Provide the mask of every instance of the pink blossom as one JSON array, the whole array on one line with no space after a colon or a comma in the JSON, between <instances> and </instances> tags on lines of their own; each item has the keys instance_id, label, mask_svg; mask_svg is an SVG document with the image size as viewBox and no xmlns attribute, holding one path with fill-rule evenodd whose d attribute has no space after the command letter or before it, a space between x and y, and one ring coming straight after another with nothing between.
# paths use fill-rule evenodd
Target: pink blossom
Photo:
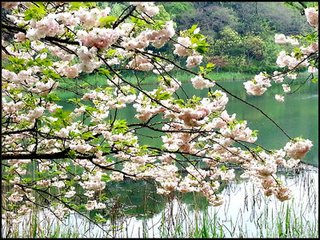
<instances>
[{"instance_id":1,"label":"pink blossom","mask_svg":"<svg viewBox=\"0 0 320 240\"><path fill-rule=\"evenodd\" d=\"M287 41L286 39L287 43L288 43L294 46L295 46L299 45L299 41L295 38L287 37Z\"/></svg>"},{"instance_id":2,"label":"pink blossom","mask_svg":"<svg viewBox=\"0 0 320 240\"><path fill-rule=\"evenodd\" d=\"M190 56L188 57L186 63L187 61L187 65L185 65L189 68L199 65L202 62L203 56L199 55L192 55L194 56Z\"/></svg>"},{"instance_id":3,"label":"pink blossom","mask_svg":"<svg viewBox=\"0 0 320 240\"><path fill-rule=\"evenodd\" d=\"M207 80L208 79L205 79L201 76L197 76L193 78L192 77L191 81L194 88L199 89L209 88L214 86L215 84L215 82Z\"/></svg>"},{"instance_id":4,"label":"pink blossom","mask_svg":"<svg viewBox=\"0 0 320 240\"><path fill-rule=\"evenodd\" d=\"M310 7L305 9L304 9L307 20L309 24L313 27L319 28L318 27L318 10L316 8Z\"/></svg>"},{"instance_id":5,"label":"pink blossom","mask_svg":"<svg viewBox=\"0 0 320 240\"><path fill-rule=\"evenodd\" d=\"M37 40L45 37L48 36L54 37L54 36L62 34L64 31L64 26L59 24L55 19L55 16L49 14L48 16L37 22L33 25L31 25L32 27L27 30L27 32L26 37L30 39L31 40Z\"/></svg>"},{"instance_id":6,"label":"pink blossom","mask_svg":"<svg viewBox=\"0 0 320 240\"><path fill-rule=\"evenodd\" d=\"M1 2L1 7L7 9L13 9L17 7L20 3L21 2Z\"/></svg>"},{"instance_id":7,"label":"pink blossom","mask_svg":"<svg viewBox=\"0 0 320 240\"><path fill-rule=\"evenodd\" d=\"M13 36L17 39L18 42L24 42L26 40L26 36L25 33L21 32L18 33Z\"/></svg>"},{"instance_id":8,"label":"pink blossom","mask_svg":"<svg viewBox=\"0 0 320 240\"><path fill-rule=\"evenodd\" d=\"M296 79L297 77L297 73L287 73L287 77L291 79Z\"/></svg>"},{"instance_id":9,"label":"pink blossom","mask_svg":"<svg viewBox=\"0 0 320 240\"><path fill-rule=\"evenodd\" d=\"M268 178L267 176L264 180L263 178L262 185L264 189L268 189L272 187L275 187L276 186L276 182L272 177L268 175Z\"/></svg>"},{"instance_id":10,"label":"pink blossom","mask_svg":"<svg viewBox=\"0 0 320 240\"><path fill-rule=\"evenodd\" d=\"M222 196L223 195L216 195L218 196L213 195L210 199L209 197L209 204L213 205L214 206L219 206L223 204L224 200Z\"/></svg>"},{"instance_id":11,"label":"pink blossom","mask_svg":"<svg viewBox=\"0 0 320 240\"><path fill-rule=\"evenodd\" d=\"M275 34L275 43L279 44L283 44L287 43L286 38L287 37L283 34Z\"/></svg>"},{"instance_id":12,"label":"pink blossom","mask_svg":"<svg viewBox=\"0 0 320 240\"><path fill-rule=\"evenodd\" d=\"M78 31L77 35L80 41L84 46L91 47L96 47L97 49L106 48L110 47L110 46L118 40L119 36L119 35L116 30L103 28L92 28L94 29L89 32L83 31Z\"/></svg>"},{"instance_id":13,"label":"pink blossom","mask_svg":"<svg viewBox=\"0 0 320 240\"><path fill-rule=\"evenodd\" d=\"M266 87L262 87L264 86L259 84L252 82L254 81L248 81L243 83L246 90L249 95L253 95L258 96L262 95L267 89Z\"/></svg>"},{"instance_id":14,"label":"pink blossom","mask_svg":"<svg viewBox=\"0 0 320 240\"><path fill-rule=\"evenodd\" d=\"M191 49L187 49L191 46L191 41L189 37L178 37L177 41L178 43L179 44L174 44L175 48L174 52L173 53L178 55L179 56L187 56L191 54L192 52L192 50Z\"/></svg>"},{"instance_id":15,"label":"pink blossom","mask_svg":"<svg viewBox=\"0 0 320 240\"><path fill-rule=\"evenodd\" d=\"M96 200L89 200L85 206L88 211L94 210L96 208L97 204Z\"/></svg>"},{"instance_id":16,"label":"pink blossom","mask_svg":"<svg viewBox=\"0 0 320 240\"><path fill-rule=\"evenodd\" d=\"M300 159L304 157L311 148L313 145L311 141L307 139L296 139L298 140L291 141L286 144L284 148L284 149L289 157L291 157L295 159Z\"/></svg>"},{"instance_id":17,"label":"pink blossom","mask_svg":"<svg viewBox=\"0 0 320 240\"><path fill-rule=\"evenodd\" d=\"M275 196L281 201L284 201L290 199L292 195L290 190L286 187L280 186L282 187L277 188L275 192Z\"/></svg>"},{"instance_id":18,"label":"pink blossom","mask_svg":"<svg viewBox=\"0 0 320 240\"><path fill-rule=\"evenodd\" d=\"M153 64L152 64L150 59L147 58L140 55L137 55L135 58L128 63L128 67L134 69L142 71L150 71L154 68Z\"/></svg>"},{"instance_id":19,"label":"pink blossom","mask_svg":"<svg viewBox=\"0 0 320 240\"><path fill-rule=\"evenodd\" d=\"M79 76L79 70L77 66L75 65L70 67L65 67L64 69L64 73L67 78L75 78Z\"/></svg>"},{"instance_id":20,"label":"pink blossom","mask_svg":"<svg viewBox=\"0 0 320 240\"><path fill-rule=\"evenodd\" d=\"M146 14L147 16L152 17L158 14L159 12L159 8L156 6L155 6L153 2L130 2L130 4L136 6L136 8L137 10L142 12Z\"/></svg>"},{"instance_id":21,"label":"pink blossom","mask_svg":"<svg viewBox=\"0 0 320 240\"><path fill-rule=\"evenodd\" d=\"M287 84L282 84L283 91L286 93L289 93L291 90L290 86Z\"/></svg>"},{"instance_id":22,"label":"pink blossom","mask_svg":"<svg viewBox=\"0 0 320 240\"><path fill-rule=\"evenodd\" d=\"M23 195L18 193L19 192L14 192L8 199L9 201L14 202L14 203L23 201Z\"/></svg>"},{"instance_id":23,"label":"pink blossom","mask_svg":"<svg viewBox=\"0 0 320 240\"><path fill-rule=\"evenodd\" d=\"M315 73L319 70L317 68L313 66L309 66L308 68L308 72L311 73Z\"/></svg>"},{"instance_id":24,"label":"pink blossom","mask_svg":"<svg viewBox=\"0 0 320 240\"><path fill-rule=\"evenodd\" d=\"M276 93L275 98L278 102L284 102L284 96L282 95L277 94Z\"/></svg>"},{"instance_id":25,"label":"pink blossom","mask_svg":"<svg viewBox=\"0 0 320 240\"><path fill-rule=\"evenodd\" d=\"M32 119L36 119L42 116L44 112L45 108L43 107L36 107L34 110L29 113L29 118Z\"/></svg>"}]
</instances>

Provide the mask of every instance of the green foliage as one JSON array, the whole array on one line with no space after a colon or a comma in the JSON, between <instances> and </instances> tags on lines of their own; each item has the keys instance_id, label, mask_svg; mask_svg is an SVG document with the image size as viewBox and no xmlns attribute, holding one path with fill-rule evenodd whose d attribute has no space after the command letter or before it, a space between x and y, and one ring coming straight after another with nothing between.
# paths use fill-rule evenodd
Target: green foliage
<instances>
[{"instance_id":1,"label":"green foliage","mask_svg":"<svg viewBox=\"0 0 320 240\"><path fill-rule=\"evenodd\" d=\"M256 147L251 149L253 152L258 153L263 151L263 148L259 146Z\"/></svg>"},{"instance_id":2,"label":"green foliage","mask_svg":"<svg viewBox=\"0 0 320 240\"><path fill-rule=\"evenodd\" d=\"M40 20L47 14L46 9L42 2L37 2L32 6L28 8L25 12L24 20L30 20L34 19L36 20Z\"/></svg>"},{"instance_id":3,"label":"green foliage","mask_svg":"<svg viewBox=\"0 0 320 240\"><path fill-rule=\"evenodd\" d=\"M117 18L116 16L107 16L103 17L99 19L101 26L107 27L107 28L112 26L113 22L114 22L118 19Z\"/></svg>"},{"instance_id":4,"label":"green foliage","mask_svg":"<svg viewBox=\"0 0 320 240\"><path fill-rule=\"evenodd\" d=\"M46 96L45 97L47 101L51 102L55 102L61 100L59 96L55 93L52 92L50 93Z\"/></svg>"},{"instance_id":5,"label":"green foliage","mask_svg":"<svg viewBox=\"0 0 320 240\"><path fill-rule=\"evenodd\" d=\"M252 35L248 35L243 38L244 51L248 59L261 60L264 58L264 42L261 37Z\"/></svg>"},{"instance_id":6,"label":"green foliage","mask_svg":"<svg viewBox=\"0 0 320 240\"><path fill-rule=\"evenodd\" d=\"M52 65L52 61L48 58L40 59L42 58L38 57L35 59L25 59L13 56L9 56L8 59L9 60L4 63L4 68L8 70L13 72L18 73L23 70L27 70L28 68L33 66L48 67ZM43 69L43 74L48 76L50 78L56 79L60 78L60 75L50 69Z\"/></svg>"},{"instance_id":7,"label":"green foliage","mask_svg":"<svg viewBox=\"0 0 320 240\"><path fill-rule=\"evenodd\" d=\"M120 16L120 15L124 10L127 6L126 7L125 2L121 3L117 2L104 2L104 4L110 4L111 10L110 15L116 16Z\"/></svg>"},{"instance_id":8,"label":"green foliage","mask_svg":"<svg viewBox=\"0 0 320 240\"><path fill-rule=\"evenodd\" d=\"M70 114L71 112L67 110L59 109L57 109L53 114L52 112L52 117L55 117L59 119L53 123L50 123L54 126L52 127L57 127L57 128L62 126L66 126L67 124L70 120Z\"/></svg>"},{"instance_id":9,"label":"green foliage","mask_svg":"<svg viewBox=\"0 0 320 240\"><path fill-rule=\"evenodd\" d=\"M212 47L204 46L200 43L198 48L194 49L201 53L205 53L209 60L214 57L221 60L221 65L218 60L216 70L255 73L264 70L272 72L280 69L275 63L277 54L280 48L274 41L274 34L280 32L288 35L297 34L303 34L311 29L304 17L296 9L288 8L285 4L281 3L243 2L175 2L163 4L168 13L170 13L173 19L177 24L178 28L185 29L189 28L195 30L198 26L204 35L208 36L206 40ZM317 33L308 36L310 43L315 40ZM310 2L309 6L313 6L315 3ZM206 52L207 47L209 51Z\"/></svg>"},{"instance_id":10,"label":"green foliage","mask_svg":"<svg viewBox=\"0 0 320 240\"><path fill-rule=\"evenodd\" d=\"M316 83L318 82L318 78L313 78L312 77L311 82L315 84Z\"/></svg>"},{"instance_id":11,"label":"green foliage","mask_svg":"<svg viewBox=\"0 0 320 240\"><path fill-rule=\"evenodd\" d=\"M205 66L200 66L199 68L200 72L202 75L206 75L213 71L215 67L215 64L210 62L204 67Z\"/></svg>"},{"instance_id":12,"label":"green foliage","mask_svg":"<svg viewBox=\"0 0 320 240\"><path fill-rule=\"evenodd\" d=\"M174 99L176 100L172 101L180 107L184 107L185 104L183 99Z\"/></svg>"},{"instance_id":13,"label":"green foliage","mask_svg":"<svg viewBox=\"0 0 320 240\"><path fill-rule=\"evenodd\" d=\"M95 2L70 2L70 10L78 10L80 8L92 8L96 6L98 4Z\"/></svg>"},{"instance_id":14,"label":"green foliage","mask_svg":"<svg viewBox=\"0 0 320 240\"><path fill-rule=\"evenodd\" d=\"M87 140L95 138L94 137L92 132L86 132L82 134L81 137L82 139Z\"/></svg>"},{"instance_id":15,"label":"green foliage","mask_svg":"<svg viewBox=\"0 0 320 240\"><path fill-rule=\"evenodd\" d=\"M191 99L190 97L187 102L186 107L190 107L192 108L198 105L201 100L201 98L197 96L193 95Z\"/></svg>"},{"instance_id":16,"label":"green foliage","mask_svg":"<svg viewBox=\"0 0 320 240\"><path fill-rule=\"evenodd\" d=\"M162 5L158 4L160 5L156 5L158 6L160 11L159 14L157 14L154 18L154 20L158 20L167 21L171 20L171 14L165 10L167 9Z\"/></svg>"},{"instance_id":17,"label":"green foliage","mask_svg":"<svg viewBox=\"0 0 320 240\"><path fill-rule=\"evenodd\" d=\"M45 69L42 71L44 75L50 78L55 79L59 79L62 77L53 70L49 69Z\"/></svg>"},{"instance_id":18,"label":"green foliage","mask_svg":"<svg viewBox=\"0 0 320 240\"><path fill-rule=\"evenodd\" d=\"M158 100L166 100L170 98L171 96L171 94L167 92L160 88L159 87L155 93L155 98Z\"/></svg>"},{"instance_id":19,"label":"green foliage","mask_svg":"<svg viewBox=\"0 0 320 240\"><path fill-rule=\"evenodd\" d=\"M109 182L111 179L109 175L108 174L104 174L101 176L101 180L105 182ZM101 197L100 198L101 200Z\"/></svg>"},{"instance_id":20,"label":"green foliage","mask_svg":"<svg viewBox=\"0 0 320 240\"><path fill-rule=\"evenodd\" d=\"M113 124L113 128L112 131L117 134L121 133L125 133L128 129L127 123L126 120L122 119L119 119L115 120Z\"/></svg>"},{"instance_id":21,"label":"green foliage","mask_svg":"<svg viewBox=\"0 0 320 240\"><path fill-rule=\"evenodd\" d=\"M196 30L198 26L199 25L195 24L189 29L181 32L180 35L184 37L189 37L193 46L192 48L201 54L203 54L207 52L210 45L207 42L207 37L202 34L196 32Z\"/></svg>"},{"instance_id":22,"label":"green foliage","mask_svg":"<svg viewBox=\"0 0 320 240\"><path fill-rule=\"evenodd\" d=\"M308 42L306 43L311 43L316 42L318 38L318 33L316 32L311 33L307 34L305 38L304 39Z\"/></svg>"},{"instance_id":23,"label":"green foliage","mask_svg":"<svg viewBox=\"0 0 320 240\"><path fill-rule=\"evenodd\" d=\"M108 221L99 213L96 213L93 219L96 221L94 222L100 223L104 223Z\"/></svg>"},{"instance_id":24,"label":"green foliage","mask_svg":"<svg viewBox=\"0 0 320 240\"><path fill-rule=\"evenodd\" d=\"M23 70L26 70L26 60L24 59L12 56L10 56L8 57L9 63L7 64L5 64L5 68L10 71L17 73L18 73Z\"/></svg>"},{"instance_id":25,"label":"green foliage","mask_svg":"<svg viewBox=\"0 0 320 240\"><path fill-rule=\"evenodd\" d=\"M174 18L176 18L180 16L181 15L185 14L187 11L190 15L191 12L195 10L192 3L190 2L166 2L164 5L164 7L169 14Z\"/></svg>"}]
</instances>

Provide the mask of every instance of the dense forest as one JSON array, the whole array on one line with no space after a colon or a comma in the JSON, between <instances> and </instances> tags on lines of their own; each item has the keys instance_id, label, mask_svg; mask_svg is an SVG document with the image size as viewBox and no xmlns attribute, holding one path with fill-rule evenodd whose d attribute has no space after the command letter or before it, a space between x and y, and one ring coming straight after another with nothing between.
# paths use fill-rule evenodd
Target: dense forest
<instances>
[{"instance_id":1,"label":"dense forest","mask_svg":"<svg viewBox=\"0 0 320 240\"><path fill-rule=\"evenodd\" d=\"M273 71L279 69L275 63L280 47L274 43L274 35L277 33L282 33L289 36L299 34L303 34L311 29L302 13L299 13L299 3L285 2L281 3L277 2L161 2L163 8L167 14L163 18L173 20L178 30L190 28L192 25L197 24L203 34L209 37L207 40L210 45L210 49L206 57L206 62L213 62L216 66L216 71L248 72L254 74L260 71ZM112 6L113 14L119 13L126 7L128 3L100 3ZM162 52L170 52L165 46Z\"/></svg>"}]
</instances>

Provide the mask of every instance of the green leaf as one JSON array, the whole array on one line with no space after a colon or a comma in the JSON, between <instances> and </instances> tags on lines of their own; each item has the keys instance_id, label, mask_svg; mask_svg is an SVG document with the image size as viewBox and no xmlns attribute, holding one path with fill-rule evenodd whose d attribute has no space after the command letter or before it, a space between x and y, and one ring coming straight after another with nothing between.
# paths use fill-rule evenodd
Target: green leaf
<instances>
[{"instance_id":1,"label":"green leaf","mask_svg":"<svg viewBox=\"0 0 320 240\"><path fill-rule=\"evenodd\" d=\"M93 132L87 132L82 134L82 138L85 140L87 140L91 138L94 138L93 134L91 133Z\"/></svg>"},{"instance_id":2,"label":"green leaf","mask_svg":"<svg viewBox=\"0 0 320 240\"><path fill-rule=\"evenodd\" d=\"M110 76L110 71L104 68L100 68L98 69L99 73L100 73L107 76Z\"/></svg>"},{"instance_id":3,"label":"green leaf","mask_svg":"<svg viewBox=\"0 0 320 240\"><path fill-rule=\"evenodd\" d=\"M157 97L158 100L166 100L170 98L171 96L171 94L167 92L163 92L157 95Z\"/></svg>"},{"instance_id":4,"label":"green leaf","mask_svg":"<svg viewBox=\"0 0 320 240\"><path fill-rule=\"evenodd\" d=\"M253 152L258 153L263 151L262 147L258 146L257 147L252 149Z\"/></svg>"},{"instance_id":5,"label":"green leaf","mask_svg":"<svg viewBox=\"0 0 320 240\"><path fill-rule=\"evenodd\" d=\"M215 64L210 62L209 63L208 62L206 66L207 70L208 72L209 70L209 72L213 70L214 70L215 66Z\"/></svg>"},{"instance_id":6,"label":"green leaf","mask_svg":"<svg viewBox=\"0 0 320 240\"><path fill-rule=\"evenodd\" d=\"M224 165L222 165L220 168L221 171L225 172L229 169Z\"/></svg>"},{"instance_id":7,"label":"green leaf","mask_svg":"<svg viewBox=\"0 0 320 240\"><path fill-rule=\"evenodd\" d=\"M104 223L108 221L101 215L102 214L97 213L96 214L94 217L94 220L98 223Z\"/></svg>"},{"instance_id":8,"label":"green leaf","mask_svg":"<svg viewBox=\"0 0 320 240\"><path fill-rule=\"evenodd\" d=\"M83 83L82 84L81 82L80 87L85 88L90 87L90 84L86 82Z\"/></svg>"},{"instance_id":9,"label":"green leaf","mask_svg":"<svg viewBox=\"0 0 320 240\"><path fill-rule=\"evenodd\" d=\"M192 27L187 31L191 34L194 34L194 31L197 29L198 25L199 24L196 24L192 25Z\"/></svg>"},{"instance_id":10,"label":"green leaf","mask_svg":"<svg viewBox=\"0 0 320 240\"><path fill-rule=\"evenodd\" d=\"M5 68L10 71L17 73L18 73L23 70L25 70L27 69L26 64L26 60L24 59L12 56L10 56L8 57L9 63Z\"/></svg>"},{"instance_id":11,"label":"green leaf","mask_svg":"<svg viewBox=\"0 0 320 240\"><path fill-rule=\"evenodd\" d=\"M119 133L123 133L127 131L128 129L127 123L126 120L122 119L118 120L117 120L113 123L113 127L112 131L118 134Z\"/></svg>"},{"instance_id":12,"label":"green leaf","mask_svg":"<svg viewBox=\"0 0 320 240\"><path fill-rule=\"evenodd\" d=\"M70 2L70 10L77 10L81 7L85 7L85 5L81 2Z\"/></svg>"},{"instance_id":13,"label":"green leaf","mask_svg":"<svg viewBox=\"0 0 320 240\"><path fill-rule=\"evenodd\" d=\"M258 135L258 130L253 130L252 132L252 136L255 137L259 136Z\"/></svg>"},{"instance_id":14,"label":"green leaf","mask_svg":"<svg viewBox=\"0 0 320 240\"><path fill-rule=\"evenodd\" d=\"M133 16L131 18L132 23L136 23L134 24L138 27L147 27L148 25L144 20L137 18Z\"/></svg>"},{"instance_id":15,"label":"green leaf","mask_svg":"<svg viewBox=\"0 0 320 240\"><path fill-rule=\"evenodd\" d=\"M180 107L184 107L185 104L183 99L177 99L172 102L176 104Z\"/></svg>"},{"instance_id":16,"label":"green leaf","mask_svg":"<svg viewBox=\"0 0 320 240\"><path fill-rule=\"evenodd\" d=\"M105 182L109 182L111 179L111 177L109 175L105 174L104 173L101 177L101 180Z\"/></svg>"},{"instance_id":17,"label":"green leaf","mask_svg":"<svg viewBox=\"0 0 320 240\"><path fill-rule=\"evenodd\" d=\"M77 10L82 7L83 8L91 8L96 6L96 2L70 2L70 10Z\"/></svg>"},{"instance_id":18,"label":"green leaf","mask_svg":"<svg viewBox=\"0 0 320 240\"><path fill-rule=\"evenodd\" d=\"M165 91L161 88L158 88L156 92L155 93L155 98L159 100L166 100L170 98L171 96L171 94Z\"/></svg>"},{"instance_id":19,"label":"green leaf","mask_svg":"<svg viewBox=\"0 0 320 240\"><path fill-rule=\"evenodd\" d=\"M59 79L62 77L53 70L51 69L43 69L42 71L44 75L45 75L50 78L55 79Z\"/></svg>"},{"instance_id":20,"label":"green leaf","mask_svg":"<svg viewBox=\"0 0 320 240\"><path fill-rule=\"evenodd\" d=\"M57 94L50 92L52 93L49 93L46 97L46 98L49 102L53 102L61 100L57 95Z\"/></svg>"},{"instance_id":21,"label":"green leaf","mask_svg":"<svg viewBox=\"0 0 320 240\"><path fill-rule=\"evenodd\" d=\"M312 78L311 82L313 83L317 83L318 82L318 78Z\"/></svg>"},{"instance_id":22,"label":"green leaf","mask_svg":"<svg viewBox=\"0 0 320 240\"><path fill-rule=\"evenodd\" d=\"M189 107L193 107L197 105L198 105L201 100L201 98L197 96L194 95L191 99L188 99L187 106Z\"/></svg>"},{"instance_id":23,"label":"green leaf","mask_svg":"<svg viewBox=\"0 0 320 240\"><path fill-rule=\"evenodd\" d=\"M68 152L68 156L73 159L76 157L76 153L75 150L71 150Z\"/></svg>"},{"instance_id":24,"label":"green leaf","mask_svg":"<svg viewBox=\"0 0 320 240\"><path fill-rule=\"evenodd\" d=\"M77 98L70 98L72 99L67 99L68 102L72 103L77 104L81 102L81 99Z\"/></svg>"},{"instance_id":25,"label":"green leaf","mask_svg":"<svg viewBox=\"0 0 320 240\"><path fill-rule=\"evenodd\" d=\"M38 2L37 5L39 6L34 5L26 10L24 13L25 14L24 19L25 20L30 20L34 19L37 20L41 20L46 14L46 10L43 4Z\"/></svg>"},{"instance_id":26,"label":"green leaf","mask_svg":"<svg viewBox=\"0 0 320 240\"><path fill-rule=\"evenodd\" d=\"M105 16L107 17L102 17L99 19L99 23L100 22L102 26L109 27L113 24L112 23L116 21L117 19L117 17L115 16Z\"/></svg>"},{"instance_id":27,"label":"green leaf","mask_svg":"<svg viewBox=\"0 0 320 240\"><path fill-rule=\"evenodd\" d=\"M112 57L117 53L116 49L110 49L107 51L107 55L108 57ZM108 70L104 69L105 70L109 72Z\"/></svg>"}]
</instances>

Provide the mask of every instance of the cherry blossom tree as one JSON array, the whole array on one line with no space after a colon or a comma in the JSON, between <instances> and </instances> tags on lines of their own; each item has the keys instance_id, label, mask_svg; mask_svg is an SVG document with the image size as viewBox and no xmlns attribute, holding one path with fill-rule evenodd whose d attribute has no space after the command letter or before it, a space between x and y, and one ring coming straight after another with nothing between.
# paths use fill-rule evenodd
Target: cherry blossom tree
<instances>
[{"instance_id":1,"label":"cherry blossom tree","mask_svg":"<svg viewBox=\"0 0 320 240\"><path fill-rule=\"evenodd\" d=\"M174 22L163 18L160 7L150 2L132 2L117 16L111 15L111 8L92 2L83 3L73 2L3 2L1 6L2 40L2 123L2 207L4 220L17 222L35 206L48 209L60 220L73 210L88 218L90 212L101 213L108 211L106 185L113 181L123 181L126 177L135 180L154 180L159 194L173 196L174 192L197 192L205 196L213 206L222 205L221 183L232 181L235 177L235 169L240 169L243 177L258 183L267 196L274 195L281 201L290 199L290 190L275 176L279 167L294 168L313 146L310 140L290 137L274 120L257 107L234 95L207 75L215 67L210 63L204 64L204 56L209 46L196 25L177 33ZM288 143L278 149L267 149L255 143L257 139L257 131L249 128L246 120L237 119L235 113L228 113L226 109L230 95L259 111L288 137ZM294 77L293 71L300 65L308 66L313 74L318 56L318 46L314 41L308 47L300 47L293 56L280 52L278 64L291 70L270 77L263 73L244 85L250 94L261 95L271 84L271 78L276 82L282 82L283 75ZM184 91L182 82L172 75L173 69L193 75L189 80L195 88L207 91L207 97L190 96ZM155 135L161 134L162 145L142 144L139 132L145 128ZM105 84L98 86L83 80L83 76L96 73L105 78ZM156 76L158 81L153 90L147 90L143 84L143 73ZM318 28L317 9L306 9L306 17L311 26ZM133 122L121 118L119 112L128 107L134 107ZM276 34L276 42L296 45L298 39ZM69 110L62 104L61 93L71 93L74 97L68 99ZM177 58L160 50L167 45ZM185 65L178 64L176 58L185 60ZM290 90L290 86L284 86L285 92ZM99 222L96 217L93 222Z\"/></svg>"}]
</instances>

